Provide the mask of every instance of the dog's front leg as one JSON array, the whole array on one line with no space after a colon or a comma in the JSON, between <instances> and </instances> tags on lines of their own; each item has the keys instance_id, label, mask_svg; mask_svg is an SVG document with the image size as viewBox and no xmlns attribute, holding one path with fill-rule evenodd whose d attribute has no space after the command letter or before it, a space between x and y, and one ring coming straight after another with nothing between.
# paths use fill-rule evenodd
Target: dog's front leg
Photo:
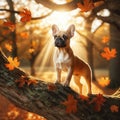
<instances>
[{"instance_id":1,"label":"dog's front leg","mask_svg":"<svg viewBox=\"0 0 120 120\"><path fill-rule=\"evenodd\" d=\"M56 67L57 77L56 75L57 79L55 82L55 83L59 83L61 80L61 69L57 68Z\"/></svg>"},{"instance_id":2,"label":"dog's front leg","mask_svg":"<svg viewBox=\"0 0 120 120\"><path fill-rule=\"evenodd\" d=\"M73 72L73 68L71 66L68 70L68 74L64 83L64 86L68 86L72 77Z\"/></svg>"}]
</instances>

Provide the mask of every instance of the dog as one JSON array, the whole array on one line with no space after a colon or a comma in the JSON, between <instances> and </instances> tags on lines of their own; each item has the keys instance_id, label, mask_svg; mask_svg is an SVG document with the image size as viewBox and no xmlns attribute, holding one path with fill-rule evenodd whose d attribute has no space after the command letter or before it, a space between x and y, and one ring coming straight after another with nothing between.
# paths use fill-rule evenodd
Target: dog
<instances>
[{"instance_id":1,"label":"dog","mask_svg":"<svg viewBox=\"0 0 120 120\"><path fill-rule=\"evenodd\" d=\"M85 79L88 87L88 94L92 94L91 89L91 83L92 75L90 66L85 62L81 59L75 56L74 55L72 50L70 46L70 38L74 37L75 27L72 23L72 25L70 25L66 31L60 31L57 25L52 25L52 34L54 38L54 44L57 49L55 51L54 56L53 58L57 74L57 80L54 82L57 83L61 81L61 72L64 71L68 72L67 75L66 79L63 85L66 86L68 86L72 77L72 74L74 77L74 81L76 85L77 85L79 89L79 93L82 94L82 84L80 83L80 79L82 75Z\"/></svg>"}]
</instances>

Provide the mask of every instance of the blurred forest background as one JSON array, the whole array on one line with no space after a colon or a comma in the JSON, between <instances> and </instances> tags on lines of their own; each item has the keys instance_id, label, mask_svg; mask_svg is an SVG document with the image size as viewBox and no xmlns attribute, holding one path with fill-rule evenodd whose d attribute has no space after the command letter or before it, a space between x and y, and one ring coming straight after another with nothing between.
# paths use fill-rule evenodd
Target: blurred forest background
<instances>
[{"instance_id":1,"label":"blurred forest background","mask_svg":"<svg viewBox=\"0 0 120 120\"><path fill-rule=\"evenodd\" d=\"M54 72L53 62L52 58L54 50L54 42L52 34L51 27L53 24L57 24L62 30L66 29L71 24L75 24L76 28L75 36L71 40L71 46L75 54L83 59L90 64L93 74L93 81L98 80L98 79L104 82L109 82L108 88L118 88L120 85L120 80L119 76L120 72L120 20L119 22L120 16L120 0L0 0L0 47L8 57L10 56L14 58L17 57L20 62L20 67L27 71L29 73L34 76L46 78L51 78ZM29 120L42 120L42 117L36 116L30 113L25 113L23 119L20 114L21 110L17 113L18 110L13 106L6 100L7 105L0 102L0 120L19 120L24 119ZM4 101L5 99L2 95L0 100ZM85 5L82 9L81 3ZM13 110L13 112L9 113Z\"/></svg>"}]
</instances>

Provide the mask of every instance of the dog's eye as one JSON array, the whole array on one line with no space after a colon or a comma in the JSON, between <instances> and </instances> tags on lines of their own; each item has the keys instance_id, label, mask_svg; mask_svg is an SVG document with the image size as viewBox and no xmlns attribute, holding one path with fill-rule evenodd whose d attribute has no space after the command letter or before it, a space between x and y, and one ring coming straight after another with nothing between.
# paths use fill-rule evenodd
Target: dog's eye
<instances>
[{"instance_id":1,"label":"dog's eye","mask_svg":"<svg viewBox=\"0 0 120 120\"><path fill-rule=\"evenodd\" d=\"M69 38L65 35L63 35L64 40L67 40Z\"/></svg>"},{"instance_id":2,"label":"dog's eye","mask_svg":"<svg viewBox=\"0 0 120 120\"><path fill-rule=\"evenodd\" d=\"M57 35L54 35L54 38L57 38Z\"/></svg>"}]
</instances>

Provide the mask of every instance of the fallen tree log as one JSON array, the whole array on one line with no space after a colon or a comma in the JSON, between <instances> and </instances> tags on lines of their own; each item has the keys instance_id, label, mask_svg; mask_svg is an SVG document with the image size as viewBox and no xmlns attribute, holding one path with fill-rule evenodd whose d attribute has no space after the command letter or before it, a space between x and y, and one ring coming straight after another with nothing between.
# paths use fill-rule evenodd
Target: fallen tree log
<instances>
[{"instance_id":1,"label":"fallen tree log","mask_svg":"<svg viewBox=\"0 0 120 120\"><path fill-rule=\"evenodd\" d=\"M10 70L4 65L8 63L9 63L7 57L2 53L4 52L0 51L0 94L1 94L11 101L16 106L28 111L35 113L44 117L48 120L99 120L120 120L120 116L119 118L120 112L120 89L112 96L105 96L101 99L106 101L100 105L100 110L98 111L97 112L94 108L96 103L94 103L95 99L96 99L96 95L90 95L88 101L79 97L79 95L73 91L70 87L65 87L60 84L58 84L54 85L50 83L46 83L41 80L39 80L30 76L22 70L20 68L16 68L12 70ZM77 102L76 111L77 112L66 113L66 106L62 103L64 102L68 99L68 95L72 95ZM117 107L117 111L116 109L112 111L110 109L113 105ZM37 80L37 84L34 82ZM31 82L27 82L30 81L31 79Z\"/></svg>"}]
</instances>

